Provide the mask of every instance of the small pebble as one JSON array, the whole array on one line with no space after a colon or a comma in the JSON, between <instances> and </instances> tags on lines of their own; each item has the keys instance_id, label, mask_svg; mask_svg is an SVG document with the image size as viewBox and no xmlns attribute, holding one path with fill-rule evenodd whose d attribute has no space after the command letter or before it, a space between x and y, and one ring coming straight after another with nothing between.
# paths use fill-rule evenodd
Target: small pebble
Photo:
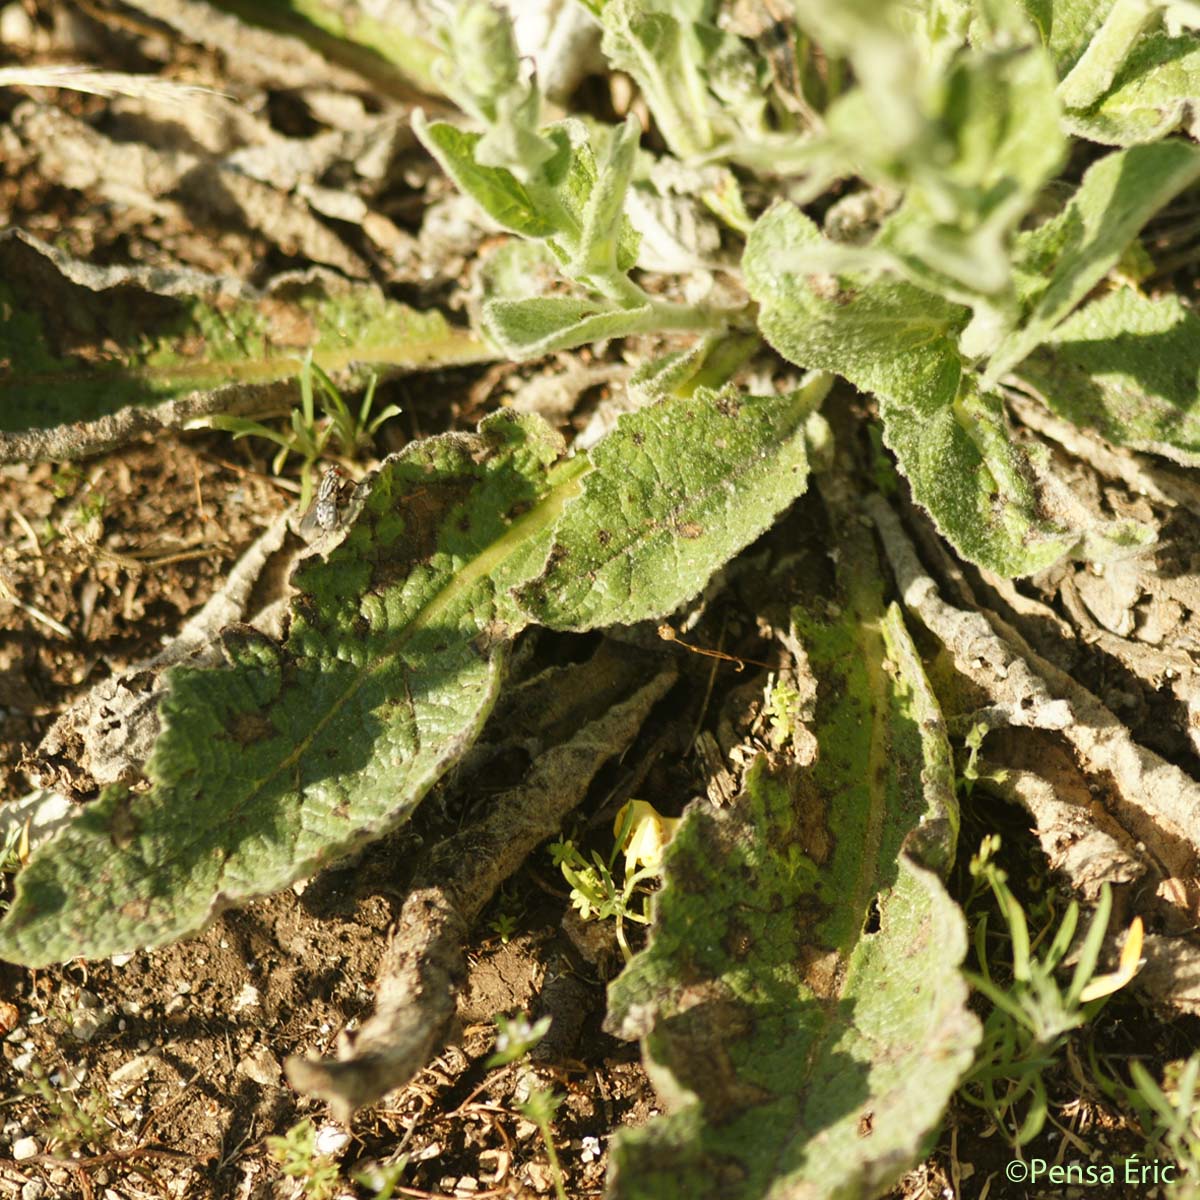
<instances>
[{"instance_id":1,"label":"small pebble","mask_svg":"<svg viewBox=\"0 0 1200 1200\"><path fill-rule=\"evenodd\" d=\"M317 1154L330 1156L339 1154L350 1141L350 1135L336 1126L332 1125L325 1125L317 1132L314 1143Z\"/></svg>"},{"instance_id":2,"label":"small pebble","mask_svg":"<svg viewBox=\"0 0 1200 1200\"><path fill-rule=\"evenodd\" d=\"M139 1083L153 1072L161 1063L161 1057L155 1054L140 1054L117 1067L109 1076L110 1083L120 1087L128 1087Z\"/></svg>"},{"instance_id":3,"label":"small pebble","mask_svg":"<svg viewBox=\"0 0 1200 1200\"><path fill-rule=\"evenodd\" d=\"M270 1050L264 1046L256 1049L242 1058L237 1064L237 1071L253 1081L265 1087L275 1085L279 1080L281 1072L278 1062Z\"/></svg>"},{"instance_id":4,"label":"small pebble","mask_svg":"<svg viewBox=\"0 0 1200 1200\"><path fill-rule=\"evenodd\" d=\"M260 1002L260 994L258 989L250 983L245 983L233 1003L233 1011L237 1012L250 1007L257 1007Z\"/></svg>"},{"instance_id":5,"label":"small pebble","mask_svg":"<svg viewBox=\"0 0 1200 1200\"><path fill-rule=\"evenodd\" d=\"M12 1148L12 1158L17 1161L22 1161L32 1158L41 1152L41 1148L35 1137L25 1136L14 1142Z\"/></svg>"}]
</instances>

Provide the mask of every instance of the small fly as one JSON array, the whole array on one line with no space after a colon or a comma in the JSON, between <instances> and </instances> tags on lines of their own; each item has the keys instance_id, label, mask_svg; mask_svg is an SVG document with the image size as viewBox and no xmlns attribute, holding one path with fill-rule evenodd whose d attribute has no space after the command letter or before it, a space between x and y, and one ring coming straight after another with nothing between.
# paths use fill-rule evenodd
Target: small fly
<instances>
[{"instance_id":1,"label":"small fly","mask_svg":"<svg viewBox=\"0 0 1200 1200\"><path fill-rule=\"evenodd\" d=\"M331 465L324 473L320 482L315 500L301 520L300 531L302 535L309 535L318 530L322 533L327 533L336 528L339 523L338 503L341 487L345 477L343 470L337 465Z\"/></svg>"}]
</instances>

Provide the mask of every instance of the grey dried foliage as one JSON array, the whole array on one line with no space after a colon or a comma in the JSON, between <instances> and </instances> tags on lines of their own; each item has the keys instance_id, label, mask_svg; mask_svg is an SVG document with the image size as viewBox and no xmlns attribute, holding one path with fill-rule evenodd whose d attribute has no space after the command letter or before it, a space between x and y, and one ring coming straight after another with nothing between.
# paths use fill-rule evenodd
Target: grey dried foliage
<instances>
[{"instance_id":1,"label":"grey dried foliage","mask_svg":"<svg viewBox=\"0 0 1200 1200\"><path fill-rule=\"evenodd\" d=\"M354 1112L409 1081L441 1045L455 1010L455 996L466 973L463 945L469 928L503 881L516 871L536 846L557 831L573 808L583 800L597 771L609 758L621 754L632 742L652 708L676 681L676 670L667 662L646 682L642 654L608 644L585 664L549 673L534 682L535 726L522 734L511 710L494 716L507 737L546 744L520 785L492 798L484 815L422 856L379 972L376 1012L353 1037L342 1037L336 1061L292 1057L286 1065L289 1080L300 1090L330 1102L338 1118L348 1122ZM565 725L574 719L582 722L574 735L557 742Z\"/></svg>"}]
</instances>

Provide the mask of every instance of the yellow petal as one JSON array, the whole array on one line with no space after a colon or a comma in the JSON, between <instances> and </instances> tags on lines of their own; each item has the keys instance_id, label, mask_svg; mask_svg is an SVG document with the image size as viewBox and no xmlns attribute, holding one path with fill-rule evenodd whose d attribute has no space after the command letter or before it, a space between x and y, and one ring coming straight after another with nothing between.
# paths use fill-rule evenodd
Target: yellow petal
<instances>
[{"instance_id":1,"label":"yellow petal","mask_svg":"<svg viewBox=\"0 0 1200 1200\"><path fill-rule=\"evenodd\" d=\"M640 865L656 870L661 864L662 854L678 827L680 820L665 817L658 813L650 803L639 800L630 800L617 814L614 825L614 835L619 835L623 829L628 829L621 846L625 856L625 870L627 876L637 870Z\"/></svg>"},{"instance_id":2,"label":"yellow petal","mask_svg":"<svg viewBox=\"0 0 1200 1200\"><path fill-rule=\"evenodd\" d=\"M1135 976L1140 968L1143 943L1143 924L1140 917L1135 917L1128 932L1121 954L1117 970L1111 973L1094 977L1085 987L1080 996L1080 1003L1085 1003L1112 994L1129 983Z\"/></svg>"}]
</instances>

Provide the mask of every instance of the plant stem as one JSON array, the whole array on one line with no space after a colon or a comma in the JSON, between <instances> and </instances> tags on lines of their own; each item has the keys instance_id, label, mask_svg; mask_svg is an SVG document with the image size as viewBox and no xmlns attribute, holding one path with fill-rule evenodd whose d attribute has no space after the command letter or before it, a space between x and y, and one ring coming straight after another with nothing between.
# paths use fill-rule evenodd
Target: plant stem
<instances>
[{"instance_id":1,"label":"plant stem","mask_svg":"<svg viewBox=\"0 0 1200 1200\"><path fill-rule=\"evenodd\" d=\"M538 1123L546 1148L554 1182L557 1200L568 1200L565 1189L562 1171L552 1137L548 1121L539 1118Z\"/></svg>"}]
</instances>

